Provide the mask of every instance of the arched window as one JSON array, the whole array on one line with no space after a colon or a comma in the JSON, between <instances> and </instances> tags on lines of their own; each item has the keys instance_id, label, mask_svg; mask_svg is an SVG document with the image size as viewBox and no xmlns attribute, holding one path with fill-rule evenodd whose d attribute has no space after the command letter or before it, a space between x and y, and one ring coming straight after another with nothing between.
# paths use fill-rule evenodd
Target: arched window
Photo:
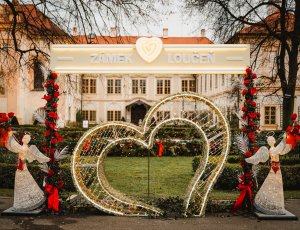
<instances>
[{"instance_id":1,"label":"arched window","mask_svg":"<svg viewBox=\"0 0 300 230\"><path fill-rule=\"evenodd\" d=\"M43 72L43 66L42 62L39 61L35 61L34 64L34 89L37 90L43 90L44 77Z\"/></svg>"}]
</instances>

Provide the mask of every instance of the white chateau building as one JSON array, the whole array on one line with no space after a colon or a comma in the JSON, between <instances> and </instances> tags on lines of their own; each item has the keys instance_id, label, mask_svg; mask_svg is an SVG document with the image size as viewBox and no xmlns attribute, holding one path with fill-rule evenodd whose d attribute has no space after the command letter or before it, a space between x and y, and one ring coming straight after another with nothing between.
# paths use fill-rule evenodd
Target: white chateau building
<instances>
[{"instance_id":1,"label":"white chateau building","mask_svg":"<svg viewBox=\"0 0 300 230\"><path fill-rule=\"evenodd\" d=\"M68 74L59 76L60 91L61 95L59 102L59 115L67 126L76 120L77 111L82 111L84 120L88 120L89 124L123 120L137 124L142 120L150 106L167 95L187 91L196 92L212 99L221 109L224 113L228 114L234 111L238 111L243 103L238 99L240 91L232 90L240 76L236 75L212 74L106 74L91 75ZM7 66L1 62L0 77L0 112L14 112L20 124L33 124L33 112L40 109L46 104L42 98L45 92L42 87L44 77L41 66L49 66L46 60L34 60L30 68L26 66L16 69L12 78L8 79L4 77L8 71ZM262 129L281 129L282 114L281 109L281 95L266 97L270 90L260 91L258 99L258 109L262 114L261 125ZM134 44L139 37L131 36L117 36L116 31L113 27L110 36L102 37L89 37L78 35L74 27L73 38L78 44ZM164 44L213 44L205 35L205 30L201 30L201 37L168 37L168 29L164 28L161 39ZM9 17L3 8L0 8L0 32L4 35L7 31L5 24L5 17ZM165 108L157 113L157 120L164 116L174 116L172 108ZM296 95L297 95L294 112L300 113L300 94L298 86ZM267 62L265 68L256 69L257 76L267 74L270 67ZM26 34L20 33L23 45L29 47L29 40L26 40ZM232 43L251 43L251 40L241 40L233 38ZM64 32L49 22L50 28L55 27L55 31L59 31L59 36L64 36ZM1 47L8 46L3 38L0 42ZM0 60L5 59L4 52L0 51ZM26 55L24 62L30 61L30 56ZM39 36L39 42L43 44L43 37ZM44 52L50 52L46 46ZM40 14L41 12L35 9Z\"/></svg>"}]
</instances>

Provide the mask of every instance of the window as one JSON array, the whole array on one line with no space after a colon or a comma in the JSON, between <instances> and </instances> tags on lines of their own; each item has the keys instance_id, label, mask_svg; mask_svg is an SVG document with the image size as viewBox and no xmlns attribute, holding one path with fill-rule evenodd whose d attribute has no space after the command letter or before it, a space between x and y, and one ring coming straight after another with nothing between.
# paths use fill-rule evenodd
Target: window
<instances>
[{"instance_id":1,"label":"window","mask_svg":"<svg viewBox=\"0 0 300 230\"><path fill-rule=\"evenodd\" d=\"M215 88L218 88L218 75L216 73L215 78Z\"/></svg>"},{"instance_id":2,"label":"window","mask_svg":"<svg viewBox=\"0 0 300 230\"><path fill-rule=\"evenodd\" d=\"M182 118L195 119L197 115L198 114L194 111L182 111Z\"/></svg>"},{"instance_id":3,"label":"window","mask_svg":"<svg viewBox=\"0 0 300 230\"><path fill-rule=\"evenodd\" d=\"M4 75L3 77L2 72L0 72L0 95L5 95L5 86Z\"/></svg>"},{"instance_id":4,"label":"window","mask_svg":"<svg viewBox=\"0 0 300 230\"><path fill-rule=\"evenodd\" d=\"M194 80L182 80L182 92L196 92L196 81Z\"/></svg>"},{"instance_id":5,"label":"window","mask_svg":"<svg viewBox=\"0 0 300 230\"><path fill-rule=\"evenodd\" d=\"M107 111L107 121L121 121L121 111Z\"/></svg>"},{"instance_id":6,"label":"window","mask_svg":"<svg viewBox=\"0 0 300 230\"><path fill-rule=\"evenodd\" d=\"M212 75L209 76L210 80L210 90L212 90L212 85L213 85L212 81L213 79Z\"/></svg>"},{"instance_id":7,"label":"window","mask_svg":"<svg viewBox=\"0 0 300 230\"><path fill-rule=\"evenodd\" d=\"M226 75L222 74L222 86L226 85L225 84L225 76Z\"/></svg>"},{"instance_id":8,"label":"window","mask_svg":"<svg viewBox=\"0 0 300 230\"><path fill-rule=\"evenodd\" d=\"M142 79L133 79L132 82L132 94L146 94L146 80Z\"/></svg>"},{"instance_id":9,"label":"window","mask_svg":"<svg viewBox=\"0 0 300 230\"><path fill-rule=\"evenodd\" d=\"M164 120L171 118L170 117L170 111L157 111L157 120L158 122Z\"/></svg>"},{"instance_id":10,"label":"window","mask_svg":"<svg viewBox=\"0 0 300 230\"><path fill-rule=\"evenodd\" d=\"M170 94L171 89L170 86L171 88L170 83L171 81L170 80L166 80L158 79L157 82L157 94Z\"/></svg>"},{"instance_id":11,"label":"window","mask_svg":"<svg viewBox=\"0 0 300 230\"><path fill-rule=\"evenodd\" d=\"M44 80L43 69L42 71L43 67L43 64L39 61L35 61L34 64L34 90L44 90L43 86Z\"/></svg>"},{"instance_id":12,"label":"window","mask_svg":"<svg viewBox=\"0 0 300 230\"><path fill-rule=\"evenodd\" d=\"M96 122L96 111L94 110L84 110L82 111L83 119L83 120L87 120L91 122Z\"/></svg>"},{"instance_id":13,"label":"window","mask_svg":"<svg viewBox=\"0 0 300 230\"><path fill-rule=\"evenodd\" d=\"M91 94L95 94L96 92L96 79L92 78L83 78L82 81L82 93Z\"/></svg>"},{"instance_id":14,"label":"window","mask_svg":"<svg viewBox=\"0 0 300 230\"><path fill-rule=\"evenodd\" d=\"M108 79L107 82L107 94L121 94L121 79Z\"/></svg>"},{"instance_id":15,"label":"window","mask_svg":"<svg viewBox=\"0 0 300 230\"><path fill-rule=\"evenodd\" d=\"M276 107L274 106L265 106L265 124L267 125L271 125L276 124Z\"/></svg>"},{"instance_id":16,"label":"window","mask_svg":"<svg viewBox=\"0 0 300 230\"><path fill-rule=\"evenodd\" d=\"M205 83L205 89L204 89L206 93L207 91L207 75L205 75L205 80L204 85Z\"/></svg>"}]
</instances>

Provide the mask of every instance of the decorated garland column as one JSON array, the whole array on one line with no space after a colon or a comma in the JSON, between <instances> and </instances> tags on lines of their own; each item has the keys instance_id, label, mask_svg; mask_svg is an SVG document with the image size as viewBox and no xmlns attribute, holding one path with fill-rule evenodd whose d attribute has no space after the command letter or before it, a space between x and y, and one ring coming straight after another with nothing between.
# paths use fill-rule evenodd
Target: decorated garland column
<instances>
[{"instance_id":1,"label":"decorated garland column","mask_svg":"<svg viewBox=\"0 0 300 230\"><path fill-rule=\"evenodd\" d=\"M242 93L244 97L244 105L242 108L243 114L242 119L243 121L242 132L245 138L248 139L247 144L247 151L242 155L241 164L243 172L239 177L239 181L238 188L241 192L234 206L233 211L235 211L243 207L247 207L252 210L253 204L253 197L252 192L253 184L252 165L246 162L245 163L245 158L251 157L255 153L257 152L258 148L255 144L255 133L258 129L257 122L260 117L260 113L256 113L256 102L255 102L257 90L254 86L254 81L257 77L257 75L253 73L251 69L247 67L246 71L246 75L244 77L244 84L245 88Z\"/></svg>"},{"instance_id":2,"label":"decorated garland column","mask_svg":"<svg viewBox=\"0 0 300 230\"><path fill-rule=\"evenodd\" d=\"M58 118L57 111L57 103L59 99L59 86L56 82L57 78L57 74L54 72L50 72L48 75L47 80L44 86L46 88L47 94L42 98L46 100L46 106L44 106L45 112L45 119L46 131L44 135L45 137L45 141L42 147L44 152L50 156L50 160L47 164L49 169L45 181L45 189L48 197L47 202L48 209L57 212L59 211L59 189L63 187L64 182L61 178L61 172L58 161L55 159L54 154L56 150L58 142L60 142L63 140L58 131L56 124Z\"/></svg>"}]
</instances>

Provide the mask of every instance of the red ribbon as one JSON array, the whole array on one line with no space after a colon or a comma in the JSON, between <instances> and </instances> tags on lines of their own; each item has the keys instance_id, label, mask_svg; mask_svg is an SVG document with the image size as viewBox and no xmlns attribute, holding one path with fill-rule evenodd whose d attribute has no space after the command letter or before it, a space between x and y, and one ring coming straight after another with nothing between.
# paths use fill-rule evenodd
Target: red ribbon
<instances>
[{"instance_id":1,"label":"red ribbon","mask_svg":"<svg viewBox=\"0 0 300 230\"><path fill-rule=\"evenodd\" d=\"M22 171L24 168L24 163L23 162L19 157L18 162L17 169Z\"/></svg>"},{"instance_id":2,"label":"red ribbon","mask_svg":"<svg viewBox=\"0 0 300 230\"><path fill-rule=\"evenodd\" d=\"M246 185L245 185L241 183L238 186L238 188L241 192L233 208L233 212L238 211L236 210L240 209L243 204L246 197L246 195L248 195L251 205L252 206L253 206L253 202L252 191L253 183L251 181Z\"/></svg>"},{"instance_id":3,"label":"red ribbon","mask_svg":"<svg viewBox=\"0 0 300 230\"><path fill-rule=\"evenodd\" d=\"M158 157L162 157L163 152L164 150L163 143L161 142L156 143L158 144L158 154L157 152L158 156Z\"/></svg>"},{"instance_id":4,"label":"red ribbon","mask_svg":"<svg viewBox=\"0 0 300 230\"><path fill-rule=\"evenodd\" d=\"M58 188L49 184L46 184L45 189L48 194L48 208L49 210L52 209L56 212L60 211L59 210L59 203Z\"/></svg>"}]
</instances>

